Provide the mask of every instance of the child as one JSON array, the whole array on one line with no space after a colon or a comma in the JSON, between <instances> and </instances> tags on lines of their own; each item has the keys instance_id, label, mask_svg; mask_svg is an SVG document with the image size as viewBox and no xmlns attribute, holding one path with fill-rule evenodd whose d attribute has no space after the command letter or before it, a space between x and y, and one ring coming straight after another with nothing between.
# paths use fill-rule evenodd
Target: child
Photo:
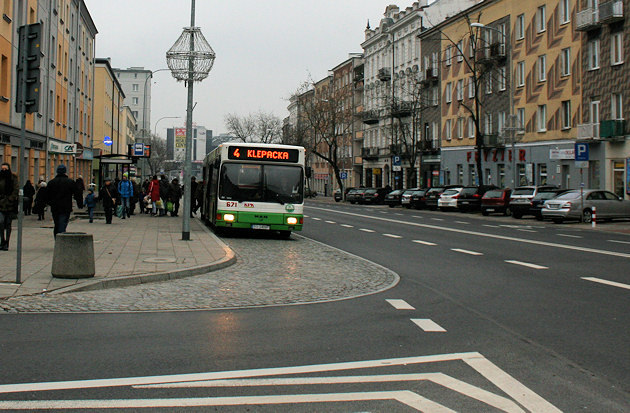
<instances>
[{"instance_id":1,"label":"child","mask_svg":"<svg viewBox=\"0 0 630 413\"><path fill-rule=\"evenodd\" d=\"M95 209L96 204L96 200L94 194L94 190L91 186L88 191L88 193L84 201L84 205L87 207L89 215L89 222L93 224L94 207Z\"/></svg>"}]
</instances>

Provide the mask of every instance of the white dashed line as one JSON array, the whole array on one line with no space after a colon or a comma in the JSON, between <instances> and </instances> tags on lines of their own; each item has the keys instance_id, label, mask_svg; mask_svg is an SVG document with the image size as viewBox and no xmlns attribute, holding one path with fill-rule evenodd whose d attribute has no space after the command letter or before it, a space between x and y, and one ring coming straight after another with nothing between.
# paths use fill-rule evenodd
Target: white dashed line
<instances>
[{"instance_id":1,"label":"white dashed line","mask_svg":"<svg viewBox=\"0 0 630 413\"><path fill-rule=\"evenodd\" d=\"M431 218L431 220L438 221L444 221L444 219L438 218Z\"/></svg>"},{"instance_id":2,"label":"white dashed line","mask_svg":"<svg viewBox=\"0 0 630 413\"><path fill-rule=\"evenodd\" d=\"M512 264L519 265L535 269L548 269L548 267L543 266L535 264L522 262L521 261L511 260L505 260L506 263L510 263Z\"/></svg>"},{"instance_id":3,"label":"white dashed line","mask_svg":"<svg viewBox=\"0 0 630 413\"><path fill-rule=\"evenodd\" d=\"M386 299L387 302L392 305L395 309L400 310L415 310L415 308L402 299Z\"/></svg>"},{"instance_id":4,"label":"white dashed line","mask_svg":"<svg viewBox=\"0 0 630 413\"><path fill-rule=\"evenodd\" d=\"M462 249L452 248L451 250L455 252L458 252L470 255L478 256L483 255L483 253L472 251Z\"/></svg>"},{"instance_id":5,"label":"white dashed line","mask_svg":"<svg viewBox=\"0 0 630 413\"><path fill-rule=\"evenodd\" d=\"M630 244L630 242L626 241L614 240L608 240L608 242L618 243L625 244Z\"/></svg>"},{"instance_id":6,"label":"white dashed line","mask_svg":"<svg viewBox=\"0 0 630 413\"><path fill-rule=\"evenodd\" d=\"M455 223L466 225L467 225L471 224L469 222L459 221L455 221Z\"/></svg>"},{"instance_id":7,"label":"white dashed line","mask_svg":"<svg viewBox=\"0 0 630 413\"><path fill-rule=\"evenodd\" d=\"M403 237L398 235L385 233L384 235L383 233L383 236L392 238L399 239Z\"/></svg>"},{"instance_id":8,"label":"white dashed line","mask_svg":"<svg viewBox=\"0 0 630 413\"><path fill-rule=\"evenodd\" d=\"M336 222L334 221L328 221L328 220L324 222L331 224L336 224Z\"/></svg>"},{"instance_id":9,"label":"white dashed line","mask_svg":"<svg viewBox=\"0 0 630 413\"><path fill-rule=\"evenodd\" d=\"M422 219L425 217L421 216L413 215L412 217L415 218Z\"/></svg>"},{"instance_id":10,"label":"white dashed line","mask_svg":"<svg viewBox=\"0 0 630 413\"><path fill-rule=\"evenodd\" d=\"M426 332L446 332L446 330L433 321L429 319L411 319L412 323L413 322L419 327Z\"/></svg>"},{"instance_id":11,"label":"white dashed line","mask_svg":"<svg viewBox=\"0 0 630 413\"><path fill-rule=\"evenodd\" d=\"M594 277L582 277L582 279L598 283L617 287L630 290L630 285L612 281L602 279Z\"/></svg>"},{"instance_id":12,"label":"white dashed line","mask_svg":"<svg viewBox=\"0 0 630 413\"><path fill-rule=\"evenodd\" d=\"M310 218L310 216L306 215L304 215L304 218Z\"/></svg>"},{"instance_id":13,"label":"white dashed line","mask_svg":"<svg viewBox=\"0 0 630 413\"><path fill-rule=\"evenodd\" d=\"M399 213L395 213L395 215L399 216L403 216L404 214Z\"/></svg>"},{"instance_id":14,"label":"white dashed line","mask_svg":"<svg viewBox=\"0 0 630 413\"><path fill-rule=\"evenodd\" d=\"M319 218L313 217L315 218L311 218L316 221L321 221L321 219Z\"/></svg>"},{"instance_id":15,"label":"white dashed line","mask_svg":"<svg viewBox=\"0 0 630 413\"><path fill-rule=\"evenodd\" d=\"M346 224L341 224L342 227L347 228L354 228L354 226Z\"/></svg>"},{"instance_id":16,"label":"white dashed line","mask_svg":"<svg viewBox=\"0 0 630 413\"><path fill-rule=\"evenodd\" d=\"M437 244L430 242L419 240L413 240L412 242L424 245L431 246L436 246Z\"/></svg>"},{"instance_id":17,"label":"white dashed line","mask_svg":"<svg viewBox=\"0 0 630 413\"><path fill-rule=\"evenodd\" d=\"M536 230L524 229L517 229L518 231L525 232L534 233L538 232Z\"/></svg>"},{"instance_id":18,"label":"white dashed line","mask_svg":"<svg viewBox=\"0 0 630 413\"><path fill-rule=\"evenodd\" d=\"M501 228L497 225L483 224L484 227L495 228Z\"/></svg>"},{"instance_id":19,"label":"white dashed line","mask_svg":"<svg viewBox=\"0 0 630 413\"><path fill-rule=\"evenodd\" d=\"M374 230L366 229L363 228L359 230L361 231L369 233L373 233L375 232Z\"/></svg>"},{"instance_id":20,"label":"white dashed line","mask_svg":"<svg viewBox=\"0 0 630 413\"><path fill-rule=\"evenodd\" d=\"M583 237L575 235L565 234L557 234L558 236L570 238L583 238Z\"/></svg>"}]
</instances>

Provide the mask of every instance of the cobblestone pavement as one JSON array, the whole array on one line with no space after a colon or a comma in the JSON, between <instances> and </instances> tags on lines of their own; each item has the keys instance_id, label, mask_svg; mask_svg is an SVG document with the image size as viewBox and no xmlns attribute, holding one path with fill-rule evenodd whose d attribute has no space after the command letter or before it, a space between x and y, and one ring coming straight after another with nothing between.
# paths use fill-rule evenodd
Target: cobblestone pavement
<instances>
[{"instance_id":1,"label":"cobblestone pavement","mask_svg":"<svg viewBox=\"0 0 630 413\"><path fill-rule=\"evenodd\" d=\"M237 253L237 263L231 267L198 276L172 281L105 290L10 298L0 302L0 313L108 312L161 311L235 308L317 302L344 299L374 293L393 287L400 278L391 271L363 259L294 234L290 240L245 238L239 237L222 239Z\"/></svg>"}]
</instances>

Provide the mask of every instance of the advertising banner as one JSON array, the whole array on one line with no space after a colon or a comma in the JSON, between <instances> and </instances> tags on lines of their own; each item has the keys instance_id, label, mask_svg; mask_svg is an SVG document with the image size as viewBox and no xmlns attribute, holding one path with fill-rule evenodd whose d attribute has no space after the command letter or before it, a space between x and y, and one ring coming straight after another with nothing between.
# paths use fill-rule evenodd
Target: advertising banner
<instances>
[{"instance_id":1,"label":"advertising banner","mask_svg":"<svg viewBox=\"0 0 630 413\"><path fill-rule=\"evenodd\" d=\"M175 128L175 148L178 149L185 149L186 145L186 129L184 128Z\"/></svg>"}]
</instances>

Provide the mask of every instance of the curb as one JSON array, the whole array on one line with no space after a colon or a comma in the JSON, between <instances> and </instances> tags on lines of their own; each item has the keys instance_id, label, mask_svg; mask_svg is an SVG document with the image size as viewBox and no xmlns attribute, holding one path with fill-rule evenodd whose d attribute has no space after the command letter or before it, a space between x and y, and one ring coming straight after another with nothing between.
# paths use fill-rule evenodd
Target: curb
<instances>
[{"instance_id":1,"label":"curb","mask_svg":"<svg viewBox=\"0 0 630 413\"><path fill-rule=\"evenodd\" d=\"M199 275L228 267L237 262L236 254L222 241L203 224L201 226L206 233L214 238L217 243L221 246L225 253L224 257L211 263L177 270L156 273L140 274L131 275L98 280L91 280L77 285L69 286L47 291L46 293L50 295L58 295L72 292L102 290L150 283L155 282L160 282L184 278Z\"/></svg>"}]
</instances>

